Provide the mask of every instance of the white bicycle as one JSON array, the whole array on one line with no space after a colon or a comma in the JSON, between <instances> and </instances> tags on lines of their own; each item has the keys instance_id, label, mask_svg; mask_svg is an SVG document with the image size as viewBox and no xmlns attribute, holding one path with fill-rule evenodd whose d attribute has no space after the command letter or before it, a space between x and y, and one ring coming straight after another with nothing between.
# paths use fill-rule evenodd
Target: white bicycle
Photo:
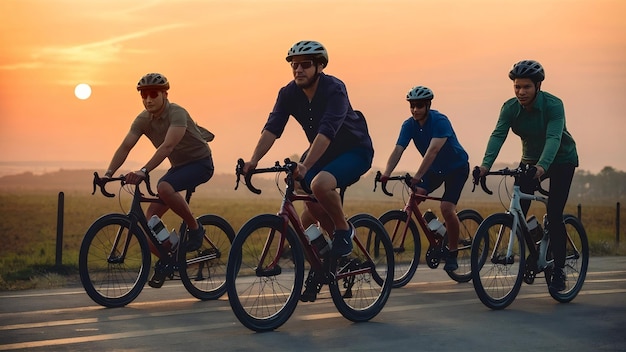
<instances>
[{"instance_id":1,"label":"white bicycle","mask_svg":"<svg viewBox=\"0 0 626 352\"><path fill-rule=\"evenodd\" d=\"M521 192L519 184L520 177L529 177L537 170L525 170L521 168L491 171L479 178L480 172L476 167L473 173L475 187L479 182L486 193L492 194L485 184L486 175L503 175L503 183L508 175L515 179L509 207L506 212L493 214L487 217L478 228L472 244L471 263L472 280L476 292L483 304L492 309L504 309L513 302L519 292L523 280L528 284L534 283L536 275L543 272L548 286L551 280L554 265L550 245L550 238L547 228L546 216L543 217L543 231L532 231L531 221L527 221L521 209L520 200L538 201L547 206L549 193L537 181L537 191L544 196L537 196ZM560 303L567 303L574 299L581 290L587 273L589 256L588 240L584 227L578 218L573 215L565 214L563 219L567 231L565 272L567 277L565 290L558 292L548 290L551 296ZM537 229L541 228L537 223Z\"/></svg>"}]
</instances>

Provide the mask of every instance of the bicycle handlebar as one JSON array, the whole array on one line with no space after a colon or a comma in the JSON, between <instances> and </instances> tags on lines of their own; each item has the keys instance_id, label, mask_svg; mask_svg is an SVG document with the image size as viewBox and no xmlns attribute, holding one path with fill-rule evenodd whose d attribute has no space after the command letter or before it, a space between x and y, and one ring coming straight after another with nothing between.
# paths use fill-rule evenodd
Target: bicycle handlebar
<instances>
[{"instance_id":1,"label":"bicycle handlebar","mask_svg":"<svg viewBox=\"0 0 626 352\"><path fill-rule=\"evenodd\" d=\"M393 196L393 193L389 192L386 187L388 181L404 181L405 184L410 188L411 188L411 181L412 177L408 172L404 175L400 176L390 176L387 181L384 182L380 180L383 174L379 171L377 171L374 181L374 192L376 191L377 183L380 182L381 184L381 188L384 194L388 196Z\"/></svg>"},{"instance_id":2,"label":"bicycle handlebar","mask_svg":"<svg viewBox=\"0 0 626 352\"><path fill-rule=\"evenodd\" d=\"M486 176L492 175L509 176L515 177L516 181L521 177L531 178L536 181L534 189L545 196L549 196L549 191L543 189L541 185L541 181L534 179L537 169L535 166L530 166L525 169L521 167L513 169L506 168L499 170L493 171L489 171L482 176L480 176L480 168L477 166L475 166L472 173L473 181L473 185L472 192L474 192L476 185L480 184L481 187L484 192L492 196L493 192L486 186Z\"/></svg>"},{"instance_id":3,"label":"bicycle handlebar","mask_svg":"<svg viewBox=\"0 0 626 352\"><path fill-rule=\"evenodd\" d=\"M94 172L93 187L92 195L95 194L97 185L99 187L102 194L107 197L114 197L116 194L109 193L105 188L107 183L114 181L120 181L123 187L125 183L125 175L121 175L118 177L104 178L100 178L97 172ZM154 197L158 195L151 190L149 175L146 175L142 182L146 183L146 188L149 194ZM139 184L136 186L139 187Z\"/></svg>"},{"instance_id":4,"label":"bicycle handlebar","mask_svg":"<svg viewBox=\"0 0 626 352\"><path fill-rule=\"evenodd\" d=\"M261 194L262 191L254 186L251 181L252 175L256 174L272 172L272 173L283 172L287 173L287 178L291 180L293 173L297 166L297 162L292 162L288 157L284 161L284 165L280 165L278 161L275 162L275 166L268 168L263 168L250 170L246 173L243 172L243 168L245 164L244 160L240 158L237 162L236 171L235 169L237 178L236 183L235 190L237 190L240 182L241 175L244 175L244 182L248 189L252 192L256 194Z\"/></svg>"}]
</instances>

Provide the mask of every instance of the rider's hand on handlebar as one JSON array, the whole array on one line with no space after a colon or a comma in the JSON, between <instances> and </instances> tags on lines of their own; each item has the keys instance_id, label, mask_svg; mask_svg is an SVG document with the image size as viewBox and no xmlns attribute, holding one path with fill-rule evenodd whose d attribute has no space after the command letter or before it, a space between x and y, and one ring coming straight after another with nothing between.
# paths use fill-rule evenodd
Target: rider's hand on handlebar
<instances>
[{"instance_id":1,"label":"rider's hand on handlebar","mask_svg":"<svg viewBox=\"0 0 626 352\"><path fill-rule=\"evenodd\" d=\"M293 176L295 180L299 180L303 179L308 171L308 168L301 163L297 163L297 166L293 173Z\"/></svg>"},{"instance_id":2,"label":"rider's hand on handlebar","mask_svg":"<svg viewBox=\"0 0 626 352\"><path fill-rule=\"evenodd\" d=\"M379 181L382 183L387 183L389 179L389 176L387 175L381 175Z\"/></svg>"},{"instance_id":3,"label":"rider's hand on handlebar","mask_svg":"<svg viewBox=\"0 0 626 352\"><path fill-rule=\"evenodd\" d=\"M485 176L485 174L489 171L486 167L482 166L479 167L480 173L479 177Z\"/></svg>"},{"instance_id":4,"label":"rider's hand on handlebar","mask_svg":"<svg viewBox=\"0 0 626 352\"><path fill-rule=\"evenodd\" d=\"M246 174L248 171L256 169L256 168L258 164L257 162L249 161L247 162L245 162L243 168L243 174Z\"/></svg>"},{"instance_id":5,"label":"rider's hand on handlebar","mask_svg":"<svg viewBox=\"0 0 626 352\"><path fill-rule=\"evenodd\" d=\"M140 183L145 179L146 175L144 172L140 171L135 171L129 173L125 175L125 183L127 184L131 184L135 185Z\"/></svg>"}]
</instances>

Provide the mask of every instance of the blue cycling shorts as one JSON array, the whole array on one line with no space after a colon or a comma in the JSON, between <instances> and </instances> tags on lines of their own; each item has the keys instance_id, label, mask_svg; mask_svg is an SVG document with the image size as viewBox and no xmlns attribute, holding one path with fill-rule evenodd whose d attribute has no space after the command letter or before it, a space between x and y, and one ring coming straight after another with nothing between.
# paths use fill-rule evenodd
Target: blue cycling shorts
<instances>
[{"instance_id":1,"label":"blue cycling shorts","mask_svg":"<svg viewBox=\"0 0 626 352\"><path fill-rule=\"evenodd\" d=\"M453 170L445 174L445 175L439 172L429 171L422 177L422 181L415 186L425 189L429 194L438 189L441 185L445 183L444 188L445 186L443 197L442 195L442 200L455 204L457 204L460 198L461 193L469 175L469 163L461 167Z\"/></svg>"},{"instance_id":2,"label":"blue cycling shorts","mask_svg":"<svg viewBox=\"0 0 626 352\"><path fill-rule=\"evenodd\" d=\"M370 149L362 148L354 148L340 155L329 163L322 165L315 164L312 168L308 170L303 181L309 190L313 179L319 172L324 171L333 175L336 179L338 188L344 188L358 181L360 177L368 171L371 167L373 157L373 153Z\"/></svg>"}]
</instances>

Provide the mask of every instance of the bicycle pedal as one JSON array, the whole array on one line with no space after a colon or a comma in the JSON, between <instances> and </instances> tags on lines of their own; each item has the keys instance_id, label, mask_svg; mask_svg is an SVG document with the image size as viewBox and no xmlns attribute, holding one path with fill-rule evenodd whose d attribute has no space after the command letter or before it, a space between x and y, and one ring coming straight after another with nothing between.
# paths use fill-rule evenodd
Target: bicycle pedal
<instances>
[{"instance_id":1,"label":"bicycle pedal","mask_svg":"<svg viewBox=\"0 0 626 352\"><path fill-rule=\"evenodd\" d=\"M314 289L308 289L307 287L301 295L300 300L302 302L315 302L317 295L317 291Z\"/></svg>"},{"instance_id":2,"label":"bicycle pedal","mask_svg":"<svg viewBox=\"0 0 626 352\"><path fill-rule=\"evenodd\" d=\"M160 288L163 286L166 276L165 274L161 273L155 273L152 278L148 281L148 285L153 288Z\"/></svg>"}]
</instances>

